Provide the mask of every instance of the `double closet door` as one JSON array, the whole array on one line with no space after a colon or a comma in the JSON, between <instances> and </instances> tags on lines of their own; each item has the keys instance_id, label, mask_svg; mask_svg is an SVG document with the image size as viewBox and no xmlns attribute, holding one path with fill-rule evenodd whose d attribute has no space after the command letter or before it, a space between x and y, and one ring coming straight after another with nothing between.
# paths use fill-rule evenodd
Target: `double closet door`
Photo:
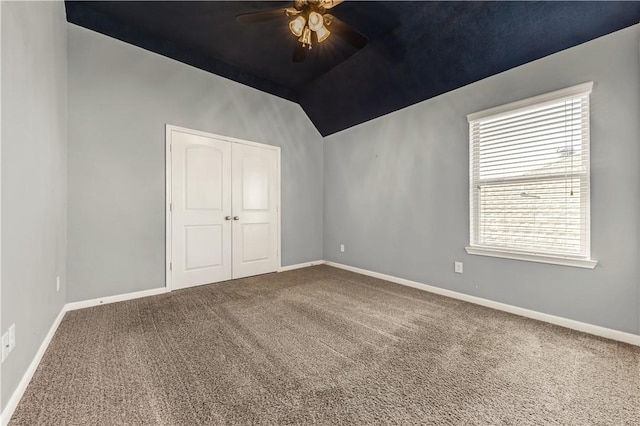
<instances>
[{"instance_id":1,"label":"double closet door","mask_svg":"<svg viewBox=\"0 0 640 426\"><path fill-rule=\"evenodd\" d=\"M171 169L169 215L171 248L169 254L171 288L177 289L277 271L279 264L279 148L256 144L231 141L202 133L168 126L167 131Z\"/></svg>"}]
</instances>

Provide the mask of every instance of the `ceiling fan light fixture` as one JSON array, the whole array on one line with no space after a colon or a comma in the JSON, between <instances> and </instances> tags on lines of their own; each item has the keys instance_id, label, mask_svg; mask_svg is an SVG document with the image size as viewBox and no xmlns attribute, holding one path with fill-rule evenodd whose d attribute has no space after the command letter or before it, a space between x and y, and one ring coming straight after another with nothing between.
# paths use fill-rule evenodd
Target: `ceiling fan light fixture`
<instances>
[{"instance_id":1,"label":"ceiling fan light fixture","mask_svg":"<svg viewBox=\"0 0 640 426\"><path fill-rule=\"evenodd\" d=\"M291 21L290 20L289 27L290 29L293 34L298 37L302 36L305 28L306 21L304 17L302 16L297 16L296 18Z\"/></svg>"},{"instance_id":2,"label":"ceiling fan light fixture","mask_svg":"<svg viewBox=\"0 0 640 426\"><path fill-rule=\"evenodd\" d=\"M248 23L260 23L287 17L286 21L291 32L296 38L299 43L295 43L292 59L294 63L304 62L307 49L312 49L313 43L321 43L328 39L332 34L357 49L361 49L367 44L368 38L326 11L342 3L345 0L290 0L294 7L278 8L258 12L241 14L236 16L236 21L241 24Z\"/></svg>"},{"instance_id":3,"label":"ceiling fan light fixture","mask_svg":"<svg viewBox=\"0 0 640 426\"><path fill-rule=\"evenodd\" d=\"M310 29L317 32L324 24L322 15L317 12L313 11L309 13L308 25L309 24Z\"/></svg>"},{"instance_id":4,"label":"ceiling fan light fixture","mask_svg":"<svg viewBox=\"0 0 640 426\"><path fill-rule=\"evenodd\" d=\"M323 25L320 29L316 31L317 36L318 38L318 42L322 42L328 38L331 33L327 28Z\"/></svg>"},{"instance_id":5,"label":"ceiling fan light fixture","mask_svg":"<svg viewBox=\"0 0 640 426\"><path fill-rule=\"evenodd\" d=\"M311 49L311 43L312 45L311 38L311 31L309 27L305 25L302 35L299 39L303 46L308 45L309 49Z\"/></svg>"}]
</instances>

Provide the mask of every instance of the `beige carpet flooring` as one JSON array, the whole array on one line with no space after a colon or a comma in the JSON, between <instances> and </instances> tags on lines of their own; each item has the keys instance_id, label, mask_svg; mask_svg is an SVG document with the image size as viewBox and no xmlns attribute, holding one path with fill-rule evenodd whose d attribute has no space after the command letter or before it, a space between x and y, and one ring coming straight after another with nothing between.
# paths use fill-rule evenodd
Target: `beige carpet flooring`
<instances>
[{"instance_id":1,"label":"beige carpet flooring","mask_svg":"<svg viewBox=\"0 0 640 426\"><path fill-rule=\"evenodd\" d=\"M168 425L257 424L419 424L460 425L640 425L640 348L634 347L325 266L320 266L177 291L164 295L91 308L67 313L12 419L11 425Z\"/></svg>"}]
</instances>

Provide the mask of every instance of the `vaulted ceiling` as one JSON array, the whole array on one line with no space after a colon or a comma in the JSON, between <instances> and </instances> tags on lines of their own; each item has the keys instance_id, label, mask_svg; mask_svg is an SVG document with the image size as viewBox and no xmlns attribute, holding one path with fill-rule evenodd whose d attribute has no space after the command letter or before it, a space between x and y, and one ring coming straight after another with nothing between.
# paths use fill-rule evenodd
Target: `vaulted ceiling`
<instances>
[{"instance_id":1,"label":"vaulted ceiling","mask_svg":"<svg viewBox=\"0 0 640 426\"><path fill-rule=\"evenodd\" d=\"M430 2L378 1L374 2L348 1L335 7L330 12L369 38L368 44L359 51L336 36L314 46L303 63L293 63L291 54L298 40L289 31L287 17L249 25L238 24L235 18L241 14L292 6L292 1L279 2L263 1L176 2L66 1L68 21L280 97L299 103L321 133L325 136L512 68L635 24L640 21L640 2L624 1L469 2L438 1Z\"/></svg>"}]
</instances>

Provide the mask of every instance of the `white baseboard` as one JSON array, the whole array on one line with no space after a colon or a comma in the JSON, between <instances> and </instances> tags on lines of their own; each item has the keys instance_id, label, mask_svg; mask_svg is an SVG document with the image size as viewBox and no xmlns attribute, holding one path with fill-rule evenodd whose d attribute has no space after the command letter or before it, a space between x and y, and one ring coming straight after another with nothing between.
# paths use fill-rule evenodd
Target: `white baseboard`
<instances>
[{"instance_id":1,"label":"white baseboard","mask_svg":"<svg viewBox=\"0 0 640 426\"><path fill-rule=\"evenodd\" d=\"M23 376L18 386L11 396L0 417L0 422L3 426L7 425L16 408L28 386L39 364L51 341L66 312L65 306L63 306L60 312L54 321L29 366Z\"/></svg>"},{"instance_id":2,"label":"white baseboard","mask_svg":"<svg viewBox=\"0 0 640 426\"><path fill-rule=\"evenodd\" d=\"M153 289L111 296L83 301L67 303L64 310L69 311L91 307L140 298L166 293L168 288L162 287Z\"/></svg>"},{"instance_id":3,"label":"white baseboard","mask_svg":"<svg viewBox=\"0 0 640 426\"><path fill-rule=\"evenodd\" d=\"M327 265L357 273L415 288L432 293L457 299L498 310L545 322L586 333L634 345L640 346L640 335L633 334L590 324L523 308L474 296L424 284L409 280L388 275L350 266L333 262L325 261Z\"/></svg>"},{"instance_id":4,"label":"white baseboard","mask_svg":"<svg viewBox=\"0 0 640 426\"><path fill-rule=\"evenodd\" d=\"M324 264L326 262L323 260L315 260L317 261L306 262L298 264L286 266L282 267L278 269L278 272L284 272L297 269Z\"/></svg>"}]
</instances>

